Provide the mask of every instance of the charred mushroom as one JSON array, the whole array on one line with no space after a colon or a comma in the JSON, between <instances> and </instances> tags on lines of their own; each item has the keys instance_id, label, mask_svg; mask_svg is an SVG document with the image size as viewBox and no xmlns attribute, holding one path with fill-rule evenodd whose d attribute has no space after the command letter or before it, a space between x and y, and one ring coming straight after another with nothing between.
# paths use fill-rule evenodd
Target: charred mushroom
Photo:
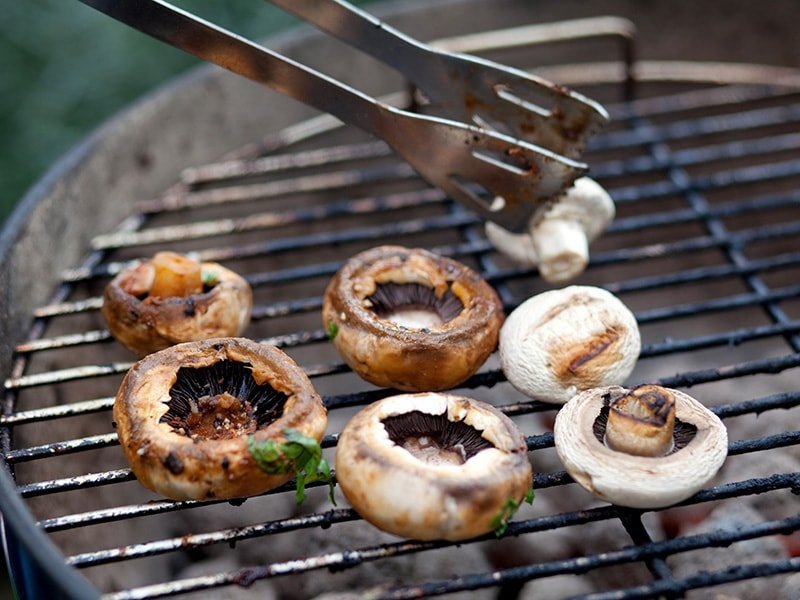
<instances>
[{"instance_id":1,"label":"charred mushroom","mask_svg":"<svg viewBox=\"0 0 800 600\"><path fill-rule=\"evenodd\" d=\"M603 232L615 216L615 205L608 193L592 179L584 177L576 180L574 186L568 189L541 218L531 222L526 233L514 234L491 222L486 223L486 234L496 249L524 266L537 267L543 279L551 283L564 283L573 279L583 272L589 261L589 244Z\"/></svg>"},{"instance_id":2,"label":"charred mushroom","mask_svg":"<svg viewBox=\"0 0 800 600\"><path fill-rule=\"evenodd\" d=\"M249 284L240 276L216 263L201 263L191 258L170 252L159 252L154 257L118 274L105 288L102 312L111 334L124 346L140 356L183 342L240 335L249 322L252 306L252 294Z\"/></svg>"},{"instance_id":3,"label":"charred mushroom","mask_svg":"<svg viewBox=\"0 0 800 600\"><path fill-rule=\"evenodd\" d=\"M421 249L408 249L396 246L382 246L360 253L349 260L332 279L324 295L323 322L337 349L349 366L364 379L374 384L409 391L442 390L459 384L477 371L496 346L499 329L504 317L500 300L494 290L474 271L462 264Z\"/></svg>"},{"instance_id":4,"label":"charred mushroom","mask_svg":"<svg viewBox=\"0 0 800 600\"><path fill-rule=\"evenodd\" d=\"M634 314L615 296L604 289L588 286L571 286L566 288L541 293L525 301L511 313L501 329L499 347L502 370L511 384L521 392L532 398L546 402L562 404L580 391L602 386L621 384L631 373L638 359L641 345L639 329Z\"/></svg>"},{"instance_id":5,"label":"charred mushroom","mask_svg":"<svg viewBox=\"0 0 800 600\"><path fill-rule=\"evenodd\" d=\"M525 438L513 422L494 407L476 400L445 394L422 393L397 395L372 404L355 415L346 426L338 442L336 456L337 481L349 502L362 517L380 529L399 536L422 540L444 539L454 541L471 538L500 528L531 491L532 471L528 458Z\"/></svg>"},{"instance_id":6,"label":"charred mushroom","mask_svg":"<svg viewBox=\"0 0 800 600\"><path fill-rule=\"evenodd\" d=\"M645 385L629 390L615 386L584 391L565 404L558 413L555 424L555 446L560 459L571 476L583 487L598 497L614 504L636 508L657 508L675 504L691 496L715 475L725 461L728 446L726 428L719 418L695 399L680 391L655 385Z\"/></svg>"},{"instance_id":7,"label":"charred mushroom","mask_svg":"<svg viewBox=\"0 0 800 600\"><path fill-rule=\"evenodd\" d=\"M327 423L326 410L306 374L291 358L276 348L240 338L227 338L183 343L150 355L136 363L126 375L117 393L113 413L120 444L138 480L147 488L171 499L227 499L255 495L284 483L294 475L291 471L265 473L249 450L252 444L270 440L285 442L289 431L320 441Z\"/></svg>"}]
</instances>

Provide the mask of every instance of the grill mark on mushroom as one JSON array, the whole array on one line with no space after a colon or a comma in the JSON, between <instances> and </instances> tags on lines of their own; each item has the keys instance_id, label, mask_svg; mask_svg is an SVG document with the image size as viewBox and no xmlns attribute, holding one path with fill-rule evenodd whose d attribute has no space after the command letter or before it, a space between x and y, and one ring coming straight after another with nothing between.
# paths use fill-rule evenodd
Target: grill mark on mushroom
<instances>
[{"instance_id":1,"label":"grill mark on mushroom","mask_svg":"<svg viewBox=\"0 0 800 600\"><path fill-rule=\"evenodd\" d=\"M620 337L620 332L614 327L608 329L601 335L597 336L593 339L587 345L582 347L580 353L569 362L566 370L570 373L576 373L584 366L591 361L597 358L616 344Z\"/></svg>"},{"instance_id":2,"label":"grill mark on mushroom","mask_svg":"<svg viewBox=\"0 0 800 600\"><path fill-rule=\"evenodd\" d=\"M460 299L449 290L448 290L439 298L433 288L417 283L383 283L377 285L373 294L367 298L370 304L370 309L380 318L388 318L399 309L412 310L426 310L434 312L444 324L451 321L463 311L464 306Z\"/></svg>"},{"instance_id":3,"label":"grill mark on mushroom","mask_svg":"<svg viewBox=\"0 0 800 600\"><path fill-rule=\"evenodd\" d=\"M253 432L266 426L281 416L288 396L275 390L267 384L258 385L252 376L250 363L224 360L202 368L182 367L178 370L175 383L170 389L169 409L159 420L171 426L174 432L192 438L198 437L222 439Z\"/></svg>"},{"instance_id":4,"label":"grill mark on mushroom","mask_svg":"<svg viewBox=\"0 0 800 600\"><path fill-rule=\"evenodd\" d=\"M684 422L676 418L673 433L673 449L664 456L668 456L677 452L685 447L690 443L697 433L697 427L692 424ZM604 444L607 424L608 420L610 397L605 397L602 409L593 423L592 431L594 435L600 443Z\"/></svg>"},{"instance_id":5,"label":"grill mark on mushroom","mask_svg":"<svg viewBox=\"0 0 800 600\"><path fill-rule=\"evenodd\" d=\"M462 464L483 450L495 447L492 443L482 437L482 432L461 421L450 421L445 413L438 415L432 415L418 411L412 411L404 414L383 418L382 423L391 441L407 450L416 457L424 459L435 453L442 455L440 462L447 462Z\"/></svg>"}]
</instances>

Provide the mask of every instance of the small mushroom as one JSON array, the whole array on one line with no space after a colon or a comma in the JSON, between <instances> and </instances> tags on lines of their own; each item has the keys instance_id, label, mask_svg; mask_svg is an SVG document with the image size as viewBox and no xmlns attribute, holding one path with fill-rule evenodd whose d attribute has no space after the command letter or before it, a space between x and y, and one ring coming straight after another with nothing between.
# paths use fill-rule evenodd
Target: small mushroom
<instances>
[{"instance_id":1,"label":"small mushroom","mask_svg":"<svg viewBox=\"0 0 800 600\"><path fill-rule=\"evenodd\" d=\"M495 291L473 270L458 262L421 249L408 249L397 246L381 246L361 253L348 260L330 282L324 295L323 322L336 348L350 367L364 379L374 384L409 391L442 390L459 384L476 372L496 347L498 335L504 316L501 303Z\"/></svg>"},{"instance_id":2,"label":"small mushroom","mask_svg":"<svg viewBox=\"0 0 800 600\"><path fill-rule=\"evenodd\" d=\"M636 508L657 508L675 504L693 495L718 472L726 459L728 445L726 428L719 418L695 399L680 391L655 385L644 385L630 390L616 386L583 391L564 405L557 415L554 432L557 453L565 468L580 485L599 498L618 505Z\"/></svg>"},{"instance_id":3,"label":"small mushroom","mask_svg":"<svg viewBox=\"0 0 800 600\"><path fill-rule=\"evenodd\" d=\"M621 384L631 373L638 359L641 346L639 329L634 315L616 296L600 288L589 286L570 286L565 288L541 293L523 302L509 315L500 332L499 349L502 370L510 383L518 390L529 397L545 402L563 404L578 392L596 387Z\"/></svg>"},{"instance_id":4,"label":"small mushroom","mask_svg":"<svg viewBox=\"0 0 800 600\"><path fill-rule=\"evenodd\" d=\"M171 499L228 499L255 495L280 485L292 478L293 472L265 473L249 450L251 441L259 443L269 440L285 441L289 431L320 441L327 423L326 410L304 371L290 358L277 348L241 338L222 338L179 344L150 355L139 361L126 374L116 396L113 414L121 447L137 478L148 489Z\"/></svg>"},{"instance_id":5,"label":"small mushroom","mask_svg":"<svg viewBox=\"0 0 800 600\"><path fill-rule=\"evenodd\" d=\"M112 335L124 346L140 356L166 348L177 343L218 337L239 336L249 323L253 300L250 286L241 276L216 263L199 261L171 252L159 252L154 257L118 274L105 288L102 314Z\"/></svg>"},{"instance_id":6,"label":"small mushroom","mask_svg":"<svg viewBox=\"0 0 800 600\"><path fill-rule=\"evenodd\" d=\"M615 205L608 193L592 179L584 177L575 181L574 186L568 189L540 219L538 215L530 222L527 233L514 234L491 222L486 223L486 235L496 249L524 266L537 267L543 279L551 283L564 283L573 279L583 272L589 261L589 244L603 232L615 216Z\"/></svg>"},{"instance_id":7,"label":"small mushroom","mask_svg":"<svg viewBox=\"0 0 800 600\"><path fill-rule=\"evenodd\" d=\"M400 536L421 540L441 539L458 541L484 534L503 525L531 490L532 470L528 459L525 437L511 420L495 408L482 402L453 395L435 393L400 394L374 403L355 415L345 427L338 442L336 454L336 474L339 485L349 502L362 517L383 531Z\"/></svg>"}]
</instances>

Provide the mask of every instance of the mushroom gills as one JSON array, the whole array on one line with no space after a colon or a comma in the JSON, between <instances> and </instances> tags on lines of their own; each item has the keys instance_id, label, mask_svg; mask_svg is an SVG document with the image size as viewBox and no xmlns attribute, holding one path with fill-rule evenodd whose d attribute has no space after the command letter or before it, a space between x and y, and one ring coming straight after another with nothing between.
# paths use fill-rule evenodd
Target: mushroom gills
<instances>
[{"instance_id":1,"label":"mushroom gills","mask_svg":"<svg viewBox=\"0 0 800 600\"><path fill-rule=\"evenodd\" d=\"M252 376L250 363L224 360L202 368L182 367L178 369L176 380L169 392L168 410L159 421L169 425L174 432L195 439L226 439L252 433L270 424L281 416L288 396L275 390L267 384L258 384Z\"/></svg>"},{"instance_id":2,"label":"mushroom gills","mask_svg":"<svg viewBox=\"0 0 800 600\"><path fill-rule=\"evenodd\" d=\"M452 320L462 312L464 307L460 299L448 290L438 298L433 288L417 283L383 283L377 285L375 292L367 298L371 310L379 317L393 322L400 326L419 329L439 327Z\"/></svg>"},{"instance_id":3,"label":"mushroom gills","mask_svg":"<svg viewBox=\"0 0 800 600\"><path fill-rule=\"evenodd\" d=\"M482 436L482 432L461 421L450 421L445 413L438 415L433 415L417 411L413 411L403 414L383 418L382 423L391 441L398 446L403 448L420 461L430 464L444 464L461 465L483 450L496 447Z\"/></svg>"}]
</instances>

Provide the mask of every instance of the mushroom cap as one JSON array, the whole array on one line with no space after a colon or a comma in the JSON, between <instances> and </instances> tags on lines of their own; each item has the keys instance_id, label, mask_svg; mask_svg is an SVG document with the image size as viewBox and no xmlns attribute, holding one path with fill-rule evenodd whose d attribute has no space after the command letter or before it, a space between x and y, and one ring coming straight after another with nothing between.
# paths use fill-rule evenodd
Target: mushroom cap
<instances>
[{"instance_id":1,"label":"mushroom cap","mask_svg":"<svg viewBox=\"0 0 800 600\"><path fill-rule=\"evenodd\" d=\"M615 215L615 205L613 200L605 189L590 177L581 177L575 181L573 186L567 189L559 200L555 202L541 221L560 219L579 222L585 234L587 241L591 242L599 236L613 219ZM535 225L531 231L531 235L535 237L537 233Z\"/></svg>"},{"instance_id":2,"label":"mushroom cap","mask_svg":"<svg viewBox=\"0 0 800 600\"><path fill-rule=\"evenodd\" d=\"M249 364L253 378L258 385L267 384L277 391L287 396L281 416L252 434L257 442L268 440L283 441L283 429L294 429L308 437L320 440L327 424L326 411L319 396L304 371L287 355L277 348L241 338L222 338L179 344L150 355L134 364L125 376L116 396L113 415L121 447L137 478L148 489L171 499L227 499L256 495L278 486L292 478L293 474L267 474L260 469L248 450L248 434L222 439L194 439L176 432L161 419L169 409L170 392L180 368L204 368L224 360Z\"/></svg>"},{"instance_id":3,"label":"mushroom cap","mask_svg":"<svg viewBox=\"0 0 800 600\"><path fill-rule=\"evenodd\" d=\"M150 268L148 260L118 274L105 288L102 314L113 337L125 347L140 356L163 349L178 343L220 337L239 336L249 323L253 303L252 292L248 283L238 274L216 263L206 262L201 264L202 271L215 274L216 282L210 290L185 297L174 297L162 298L151 296L141 299L131 292L132 287L143 279L142 274Z\"/></svg>"},{"instance_id":4,"label":"mushroom cap","mask_svg":"<svg viewBox=\"0 0 800 600\"><path fill-rule=\"evenodd\" d=\"M502 370L511 384L522 393L534 399L562 405L580 391L596 387L621 384L631 373L638 359L641 347L641 339L635 316L616 296L600 288L589 286L570 286L562 289L548 291L532 297L522 303L508 316L500 332L499 349Z\"/></svg>"},{"instance_id":5,"label":"mushroom cap","mask_svg":"<svg viewBox=\"0 0 800 600\"><path fill-rule=\"evenodd\" d=\"M718 472L726 458L728 446L726 428L720 419L698 401L681 391L663 388L675 398L677 420L697 427L696 433L687 445L664 456L649 457L632 455L610 449L594 434L594 424L609 398L629 391L617 386L582 391L562 407L556 418L554 433L557 453L566 470L580 485L599 498L618 505L636 508L657 508L675 504L693 495Z\"/></svg>"},{"instance_id":6,"label":"mushroom cap","mask_svg":"<svg viewBox=\"0 0 800 600\"><path fill-rule=\"evenodd\" d=\"M453 395L434 393L398 395L373 403L355 415L346 426L338 441L336 455L336 480L350 503L361 516L381 530L400 536L421 540L443 539L453 541L468 539L494 530L493 521L510 499L521 503L532 485L532 469L528 459L525 437L510 419L494 407L479 401ZM470 457L462 465L425 463L391 440L383 423L384 419L414 411L435 415L447 414L449 421L461 421L481 432L483 438L493 445Z\"/></svg>"},{"instance_id":7,"label":"mushroom cap","mask_svg":"<svg viewBox=\"0 0 800 600\"><path fill-rule=\"evenodd\" d=\"M346 362L359 376L373 384L409 391L443 390L459 384L476 372L496 347L500 327L504 318L502 303L494 290L477 272L454 260L420 249L409 249L398 246L380 246L363 252L349 259L332 279L325 292L322 313L326 331L334 330L333 343ZM430 287L439 298L449 291L462 303L463 309L454 318L437 326L419 328L400 324L379 316L370 309L370 297L381 283L405 284L414 283Z\"/></svg>"}]
</instances>

